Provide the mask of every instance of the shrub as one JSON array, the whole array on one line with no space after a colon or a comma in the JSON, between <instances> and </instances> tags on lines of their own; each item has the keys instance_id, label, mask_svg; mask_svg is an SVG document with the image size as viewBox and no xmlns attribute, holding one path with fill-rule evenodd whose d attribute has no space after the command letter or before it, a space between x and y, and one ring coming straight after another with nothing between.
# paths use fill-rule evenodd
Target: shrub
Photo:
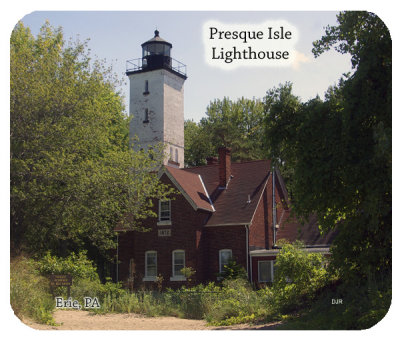
<instances>
[{"instance_id":1,"label":"shrub","mask_svg":"<svg viewBox=\"0 0 400 339\"><path fill-rule=\"evenodd\" d=\"M328 275L324 265L324 256L318 253L308 253L302 248L302 244L298 242L293 244L284 243L276 259L274 279L272 290L274 297L274 307L281 312L289 312L295 310L300 307L307 305L307 303L315 298L317 291L327 284Z\"/></svg>"},{"instance_id":2,"label":"shrub","mask_svg":"<svg viewBox=\"0 0 400 339\"><path fill-rule=\"evenodd\" d=\"M10 302L15 314L20 318L23 316L27 316L40 323L55 325L52 315L52 311L54 307L54 300L50 293L49 286L49 282L46 278L39 275L31 264L26 258L20 257L12 261L10 267Z\"/></svg>"},{"instance_id":3,"label":"shrub","mask_svg":"<svg viewBox=\"0 0 400 339\"><path fill-rule=\"evenodd\" d=\"M267 302L268 298L260 298L260 294L256 291L254 291L247 280L239 278L240 279L230 279L224 280L219 299L214 304L206 316L207 321L214 325L229 325L239 323L256 321L267 316L269 308Z\"/></svg>"},{"instance_id":4,"label":"shrub","mask_svg":"<svg viewBox=\"0 0 400 339\"><path fill-rule=\"evenodd\" d=\"M82 251L77 254L71 253L68 257L64 258L51 255L48 251L46 255L37 261L33 261L33 263L36 268L42 275L59 274L70 274L75 279L88 279L94 281L99 279L96 269L91 260L88 259L86 255L86 251Z\"/></svg>"},{"instance_id":5,"label":"shrub","mask_svg":"<svg viewBox=\"0 0 400 339\"><path fill-rule=\"evenodd\" d=\"M218 277L224 279L233 280L238 279L242 279L246 280L247 278L247 274L245 270L242 265L238 264L237 264L235 260L229 260L228 264L223 266L225 267L224 268L223 272L219 273Z\"/></svg>"}]
</instances>

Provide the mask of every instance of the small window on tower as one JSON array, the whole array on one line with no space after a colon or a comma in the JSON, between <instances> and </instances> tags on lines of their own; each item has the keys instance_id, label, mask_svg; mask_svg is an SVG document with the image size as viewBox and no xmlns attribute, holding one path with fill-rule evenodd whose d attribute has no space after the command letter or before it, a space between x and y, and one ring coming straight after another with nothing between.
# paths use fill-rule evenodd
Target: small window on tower
<instances>
[{"instance_id":1,"label":"small window on tower","mask_svg":"<svg viewBox=\"0 0 400 339\"><path fill-rule=\"evenodd\" d=\"M143 123L148 123L149 121L149 115L148 110L146 107L144 114L144 118Z\"/></svg>"},{"instance_id":2,"label":"small window on tower","mask_svg":"<svg viewBox=\"0 0 400 339\"><path fill-rule=\"evenodd\" d=\"M175 149L175 162L178 163L179 162L178 159L178 149Z\"/></svg>"},{"instance_id":3,"label":"small window on tower","mask_svg":"<svg viewBox=\"0 0 400 339\"><path fill-rule=\"evenodd\" d=\"M149 84L148 80L145 80L145 84L144 93L142 94L146 95L149 94Z\"/></svg>"}]
</instances>

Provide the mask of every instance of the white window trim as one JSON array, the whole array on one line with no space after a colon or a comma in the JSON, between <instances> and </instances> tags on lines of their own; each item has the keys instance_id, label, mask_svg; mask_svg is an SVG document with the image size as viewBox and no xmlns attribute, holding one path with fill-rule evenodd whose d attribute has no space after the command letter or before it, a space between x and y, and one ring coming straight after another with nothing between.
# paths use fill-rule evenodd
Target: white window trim
<instances>
[{"instance_id":1,"label":"white window trim","mask_svg":"<svg viewBox=\"0 0 400 339\"><path fill-rule=\"evenodd\" d=\"M177 276L173 277L170 277L170 281L185 281L187 280L185 276Z\"/></svg>"},{"instance_id":2,"label":"white window trim","mask_svg":"<svg viewBox=\"0 0 400 339\"><path fill-rule=\"evenodd\" d=\"M258 282L265 283L269 283L274 281L274 268L275 260L259 260L258 263ZM260 278L260 263L264 263L262 262L269 262L273 264L271 266L270 264L271 274L271 281L262 281Z\"/></svg>"},{"instance_id":3,"label":"white window trim","mask_svg":"<svg viewBox=\"0 0 400 339\"><path fill-rule=\"evenodd\" d=\"M145 252L145 278L144 276L143 281L155 281L157 277L158 266L157 261L157 251L151 250ZM147 271L147 255L151 253L154 253L156 256L156 275L154 276L148 276Z\"/></svg>"},{"instance_id":4,"label":"white window trim","mask_svg":"<svg viewBox=\"0 0 400 339\"><path fill-rule=\"evenodd\" d=\"M172 276L170 277L170 281L186 281L186 277L183 275L175 275L175 254L183 252L184 256L183 261L183 267L186 267L186 255L185 250L180 250L180 249L178 250L174 250L172 253Z\"/></svg>"},{"instance_id":5,"label":"white window trim","mask_svg":"<svg viewBox=\"0 0 400 339\"><path fill-rule=\"evenodd\" d=\"M219 251L219 273L222 273L223 272L222 259L221 261L222 256L222 252L227 251L231 252L230 253L231 261L233 257L232 254L232 250L230 249L222 249L220 250Z\"/></svg>"},{"instance_id":6,"label":"white window trim","mask_svg":"<svg viewBox=\"0 0 400 339\"><path fill-rule=\"evenodd\" d=\"M158 220L157 225L171 225L171 213L172 215L171 206L171 200L167 200L169 204L170 219L168 220L161 220L161 204L162 200L160 198L159 203L158 216ZM163 202L165 202L164 200Z\"/></svg>"},{"instance_id":7,"label":"white window trim","mask_svg":"<svg viewBox=\"0 0 400 339\"><path fill-rule=\"evenodd\" d=\"M170 220L163 220L161 221L157 221L157 226L167 226L172 225L172 221Z\"/></svg>"}]
</instances>

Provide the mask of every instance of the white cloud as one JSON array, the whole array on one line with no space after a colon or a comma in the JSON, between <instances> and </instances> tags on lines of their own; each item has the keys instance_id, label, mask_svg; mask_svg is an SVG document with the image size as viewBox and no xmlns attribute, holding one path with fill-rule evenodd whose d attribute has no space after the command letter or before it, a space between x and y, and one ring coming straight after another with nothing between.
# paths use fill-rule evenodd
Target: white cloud
<instances>
[{"instance_id":1,"label":"white cloud","mask_svg":"<svg viewBox=\"0 0 400 339\"><path fill-rule=\"evenodd\" d=\"M295 50L295 54L294 59L291 65L293 69L297 71L298 70L300 69L301 64L311 62L311 58L308 56L300 52L296 51Z\"/></svg>"}]
</instances>

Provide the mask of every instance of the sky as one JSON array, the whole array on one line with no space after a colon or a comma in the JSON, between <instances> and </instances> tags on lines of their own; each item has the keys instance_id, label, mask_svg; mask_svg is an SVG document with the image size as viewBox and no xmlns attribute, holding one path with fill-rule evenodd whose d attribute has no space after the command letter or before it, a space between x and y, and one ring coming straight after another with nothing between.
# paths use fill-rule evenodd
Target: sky
<instances>
[{"instance_id":1,"label":"sky","mask_svg":"<svg viewBox=\"0 0 400 339\"><path fill-rule=\"evenodd\" d=\"M174 45L170 55L187 66L187 77L184 90L184 101L185 119L199 120L204 116L210 101L226 97L235 100L241 97L262 99L267 91L288 81L293 83L293 93L306 101L318 95L323 98L328 87L337 83L342 74L351 71L350 57L332 50L315 59L312 53L312 42L324 36L324 27L337 24L335 11L292 12L256 11L215 12L207 11L161 11L157 12L135 11L100 11L96 12L86 11L36 11L21 18L24 25L29 27L35 36L47 19L53 27L61 26L66 40L72 39L89 40L91 55L105 61L124 82L120 90L125 97L126 110L128 110L129 83L125 73L127 60L141 58L141 44L154 36L154 30L158 29L161 37ZM241 25L249 28L276 20L282 20L297 30L295 48L301 57L294 65L285 67L273 66L255 67L251 66L220 68L210 65L205 58L206 47L203 41L204 24L211 21L227 25Z\"/></svg>"}]
</instances>

